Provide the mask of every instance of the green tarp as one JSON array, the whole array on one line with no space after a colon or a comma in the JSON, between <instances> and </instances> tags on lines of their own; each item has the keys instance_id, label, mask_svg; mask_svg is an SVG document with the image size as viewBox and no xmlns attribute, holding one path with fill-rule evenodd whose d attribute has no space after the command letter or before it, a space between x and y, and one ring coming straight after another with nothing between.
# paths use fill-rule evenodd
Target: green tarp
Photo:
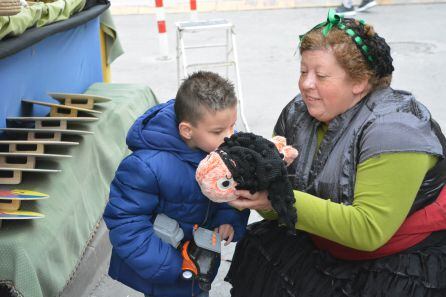
<instances>
[{"instance_id":1,"label":"green tarp","mask_svg":"<svg viewBox=\"0 0 446 297\"><path fill-rule=\"evenodd\" d=\"M106 63L109 65L118 57L124 53L124 51L122 47L118 37L118 33L111 14L109 8L103 13L101 14L100 19L101 28L105 34L105 43L106 59L107 59Z\"/></svg>"},{"instance_id":2,"label":"green tarp","mask_svg":"<svg viewBox=\"0 0 446 297\"><path fill-rule=\"evenodd\" d=\"M81 11L84 7L86 3L86 0L58 0L50 3L38 2L27 7L23 7L21 12L13 16L0 16L0 40L7 36L17 36L23 33L27 29L35 26L40 27L59 21L65 20L75 13Z\"/></svg>"},{"instance_id":3,"label":"green tarp","mask_svg":"<svg viewBox=\"0 0 446 297\"><path fill-rule=\"evenodd\" d=\"M101 104L97 109L103 111L98 121L78 127L90 130L96 134L73 138L81 144L67 149L53 149L52 152L62 154L70 154L73 158L38 164L41 166L61 168L62 173L45 174L25 173L23 182L19 185L10 188L33 190L49 194L51 198L35 202L29 201L22 204L21 209L40 212L47 216L43 219L32 221L3 221L0 231L0 284L12 282L16 290L26 297L57 297L69 281L81 259L87 245L93 236L97 225L101 218L108 196L109 186L119 162L128 152L125 142L126 133L134 120L151 106L157 104L156 98L148 87L140 85L98 83L91 86L86 93L113 98L112 102Z\"/></svg>"}]
</instances>

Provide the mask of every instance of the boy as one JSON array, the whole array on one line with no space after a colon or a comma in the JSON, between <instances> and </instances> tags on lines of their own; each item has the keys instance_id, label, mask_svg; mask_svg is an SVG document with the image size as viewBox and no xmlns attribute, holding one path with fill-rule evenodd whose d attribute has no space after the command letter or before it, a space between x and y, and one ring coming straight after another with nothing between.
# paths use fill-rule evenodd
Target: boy
<instances>
[{"instance_id":1,"label":"boy","mask_svg":"<svg viewBox=\"0 0 446 297\"><path fill-rule=\"evenodd\" d=\"M194 296L208 296L208 292L200 292L197 282L181 279L182 258L179 251L169 244L164 242L154 234L153 225L156 215L162 213L178 222L184 233L184 240L191 240L193 224L209 228L216 228L226 243L237 240L244 234L249 212L241 212L232 208L226 204L215 204L204 196L195 180L195 172L199 162L210 152L214 150L222 143L224 138L232 134L237 117L236 98L232 84L215 73L209 72L197 72L188 77L179 88L175 99L151 108L134 123L127 136L127 145L134 152L122 161L111 184L110 197L104 213L104 219L110 231L110 240L113 246L109 272L111 277L149 296L171 297Z\"/></svg>"}]
</instances>

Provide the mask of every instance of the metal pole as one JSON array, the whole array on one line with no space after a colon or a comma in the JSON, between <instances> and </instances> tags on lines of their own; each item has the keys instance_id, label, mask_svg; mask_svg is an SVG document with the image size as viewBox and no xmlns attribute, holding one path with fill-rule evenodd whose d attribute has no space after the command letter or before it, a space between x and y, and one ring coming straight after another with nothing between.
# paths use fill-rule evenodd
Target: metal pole
<instances>
[{"instance_id":1,"label":"metal pole","mask_svg":"<svg viewBox=\"0 0 446 297\"><path fill-rule=\"evenodd\" d=\"M236 37L234 29L234 27L231 28L232 38L232 46L234 58L234 63L236 74L237 81L238 99L240 107L240 114L242 121L243 124L246 130L246 132L250 132L250 128L249 127L244 113L243 98L241 82L240 74L238 64L237 48L236 43Z\"/></svg>"},{"instance_id":2,"label":"metal pole","mask_svg":"<svg viewBox=\"0 0 446 297\"><path fill-rule=\"evenodd\" d=\"M190 0L190 6L191 14L190 16L192 21L196 21L198 19L197 10L197 0Z\"/></svg>"},{"instance_id":3,"label":"metal pole","mask_svg":"<svg viewBox=\"0 0 446 297\"><path fill-rule=\"evenodd\" d=\"M163 4L163 0L155 0L156 8L156 13L159 41L160 56L159 59L162 60L167 60L169 59L168 52L169 52L168 47L168 37L166 29L165 14L165 10Z\"/></svg>"},{"instance_id":4,"label":"metal pole","mask_svg":"<svg viewBox=\"0 0 446 297\"><path fill-rule=\"evenodd\" d=\"M176 35L176 48L177 54L176 52L177 68L177 79L178 87L180 86L180 82L181 76L180 71L180 61L181 57L180 57L182 53L180 49L180 45L181 33L179 28L177 26Z\"/></svg>"},{"instance_id":5,"label":"metal pole","mask_svg":"<svg viewBox=\"0 0 446 297\"><path fill-rule=\"evenodd\" d=\"M180 53L182 57L183 65L183 77L187 77L188 75L188 73L187 68L188 68L186 56L186 51L184 43L184 40L182 35L181 28L179 33L180 35L180 43L179 41L180 47Z\"/></svg>"}]
</instances>

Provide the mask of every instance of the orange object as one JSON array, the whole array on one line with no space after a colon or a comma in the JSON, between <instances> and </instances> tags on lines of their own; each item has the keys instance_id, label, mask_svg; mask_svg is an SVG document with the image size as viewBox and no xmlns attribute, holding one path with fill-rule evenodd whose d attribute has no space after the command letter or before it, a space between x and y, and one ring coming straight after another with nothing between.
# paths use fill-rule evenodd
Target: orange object
<instances>
[{"instance_id":1,"label":"orange object","mask_svg":"<svg viewBox=\"0 0 446 297\"><path fill-rule=\"evenodd\" d=\"M212 235L212 245L215 246L216 244L216 235L215 231Z\"/></svg>"},{"instance_id":2,"label":"orange object","mask_svg":"<svg viewBox=\"0 0 446 297\"><path fill-rule=\"evenodd\" d=\"M182 248L182 258L183 256L182 270L185 271L187 270L192 272L194 275L198 275L198 270L196 266L192 260L190 258L187 250L190 243L190 241L186 241Z\"/></svg>"}]
</instances>

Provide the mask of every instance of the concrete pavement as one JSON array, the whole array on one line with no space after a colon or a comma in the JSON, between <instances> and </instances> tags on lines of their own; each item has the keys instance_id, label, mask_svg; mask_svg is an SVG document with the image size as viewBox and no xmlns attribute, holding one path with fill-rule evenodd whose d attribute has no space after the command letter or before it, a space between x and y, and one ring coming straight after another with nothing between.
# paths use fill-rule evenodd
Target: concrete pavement
<instances>
[{"instance_id":1,"label":"concrete pavement","mask_svg":"<svg viewBox=\"0 0 446 297\"><path fill-rule=\"evenodd\" d=\"M273 9L302 8L336 6L340 4L342 0L197 0L197 9L201 12L228 11L256 10ZM155 13L155 1L143 0L113 0L111 10L114 15L140 14ZM163 5L168 13L189 12L190 8L189 0L164 0ZM446 0L375 0L381 5L397 5L437 3L446 2ZM353 2L355 5L360 3L360 0L354 0Z\"/></svg>"},{"instance_id":2,"label":"concrete pavement","mask_svg":"<svg viewBox=\"0 0 446 297\"><path fill-rule=\"evenodd\" d=\"M299 71L299 56L294 54L298 40L298 36L326 18L327 8L318 8L237 11L227 12L217 11L199 14L200 19L217 18L224 18L233 22L236 28L241 76L247 118L253 132L268 137L281 110L298 92L297 83ZM446 128L446 48L446 34L442 31L446 26L446 3L431 4L399 5L379 6L357 16L374 25L377 32L387 40L392 48L395 69L393 84L393 88L409 90L430 109L434 117ZM161 101L174 97L177 89L176 68L175 59L159 61L158 40L155 15L151 14L142 15L115 15L114 19L125 53L115 61L112 67L112 82L137 83L149 85ZM104 275L90 295L97 297L142 297L143 295L117 283ZM222 280L229 266L229 261L223 261L218 277L213 286L211 297L229 297L229 285ZM175 55L175 39L174 22L189 19L188 13L167 14L167 29L169 37L171 58ZM232 245L223 252L223 260L230 260L234 246ZM206 42L215 40L216 34L203 37ZM203 59L211 58L205 52L197 55ZM251 221L258 218L253 216Z\"/></svg>"}]
</instances>

